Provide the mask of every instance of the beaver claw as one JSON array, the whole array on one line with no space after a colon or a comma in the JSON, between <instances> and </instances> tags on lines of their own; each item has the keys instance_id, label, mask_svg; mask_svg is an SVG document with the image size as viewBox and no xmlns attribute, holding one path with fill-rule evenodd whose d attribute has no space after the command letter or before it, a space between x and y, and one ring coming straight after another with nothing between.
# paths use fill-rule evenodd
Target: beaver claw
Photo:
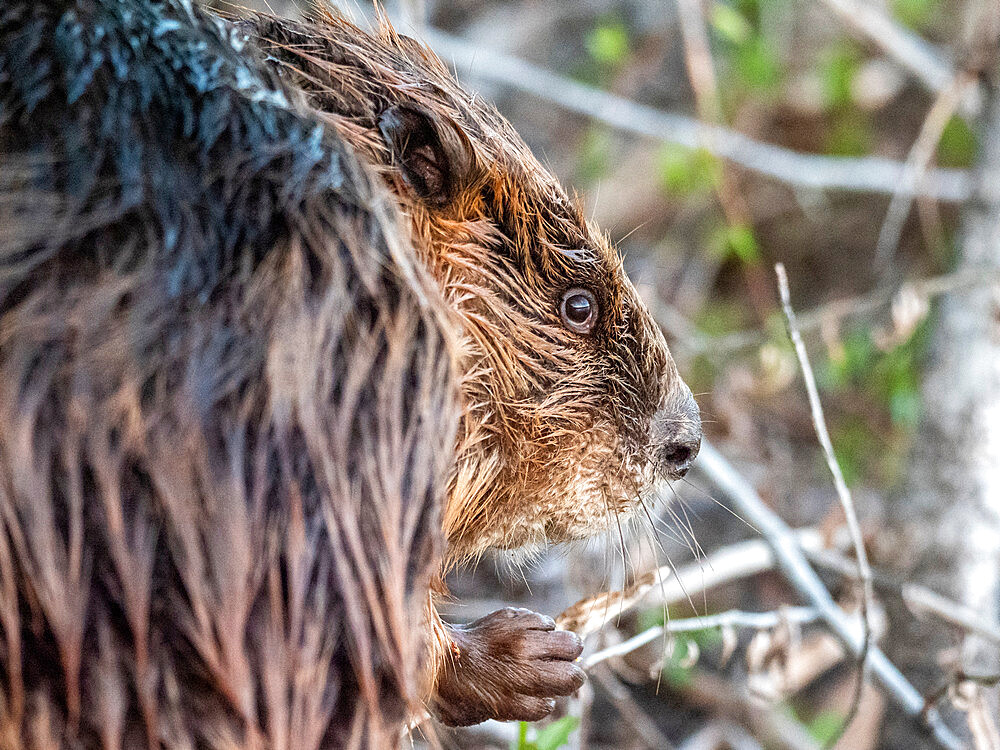
<instances>
[{"instance_id":1,"label":"beaver claw","mask_svg":"<svg viewBox=\"0 0 1000 750\"><path fill-rule=\"evenodd\" d=\"M453 726L466 726L490 719L535 721L545 717L554 709L556 697L568 695L578 690L585 680L584 672L574 662L583 650L582 640L573 632L557 630L551 618L521 608L503 608L465 626L450 626L451 658L447 658L439 676L433 709L442 723Z\"/></svg>"}]
</instances>

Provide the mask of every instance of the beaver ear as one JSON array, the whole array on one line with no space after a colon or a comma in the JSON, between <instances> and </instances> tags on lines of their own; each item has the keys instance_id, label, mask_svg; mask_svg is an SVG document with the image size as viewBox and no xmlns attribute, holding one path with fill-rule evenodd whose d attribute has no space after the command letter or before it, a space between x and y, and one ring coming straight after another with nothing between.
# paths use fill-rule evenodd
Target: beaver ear
<instances>
[{"instance_id":1,"label":"beaver ear","mask_svg":"<svg viewBox=\"0 0 1000 750\"><path fill-rule=\"evenodd\" d=\"M455 198L466 178L470 161L468 147L455 129L446 123L438 123L434 117L415 105L401 104L389 107L378 117L378 127L396 163L400 166L406 182L419 198L436 206L443 206Z\"/></svg>"}]
</instances>

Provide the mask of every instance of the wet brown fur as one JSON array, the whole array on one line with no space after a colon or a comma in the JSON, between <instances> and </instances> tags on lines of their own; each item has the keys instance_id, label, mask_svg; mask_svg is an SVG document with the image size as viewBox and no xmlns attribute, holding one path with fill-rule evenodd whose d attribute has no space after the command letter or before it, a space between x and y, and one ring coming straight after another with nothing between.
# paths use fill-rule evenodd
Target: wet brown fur
<instances>
[{"instance_id":1,"label":"wet brown fur","mask_svg":"<svg viewBox=\"0 0 1000 750\"><path fill-rule=\"evenodd\" d=\"M307 26L257 16L251 24L284 80L277 80L231 28L179 0L15 0L0 6L0 569L0 750L67 748L385 748L395 746L406 715L417 711L431 632L439 714L452 724L492 718L538 718L579 684L578 641L535 613L504 609L466 627L447 628L425 609L434 571L494 548L512 549L589 536L637 507L664 466L659 453L665 413L668 432L693 428L697 417L660 333L623 272L616 252L492 107L463 91L429 50L383 25L371 35L330 14ZM377 125L380 114L401 101L429 113L451 159L446 201L418 200ZM572 286L593 290L601 309L598 327L585 337L567 330L559 318L558 299Z\"/></svg>"},{"instance_id":2,"label":"wet brown fur","mask_svg":"<svg viewBox=\"0 0 1000 750\"><path fill-rule=\"evenodd\" d=\"M458 418L452 346L438 291L417 261L386 192L332 129L327 129L233 37L229 27L182 2L8 0L0 8L0 750L167 748L182 750L392 748L402 725L421 705L418 690L426 652L425 604L431 575L441 561L440 509Z\"/></svg>"}]
</instances>

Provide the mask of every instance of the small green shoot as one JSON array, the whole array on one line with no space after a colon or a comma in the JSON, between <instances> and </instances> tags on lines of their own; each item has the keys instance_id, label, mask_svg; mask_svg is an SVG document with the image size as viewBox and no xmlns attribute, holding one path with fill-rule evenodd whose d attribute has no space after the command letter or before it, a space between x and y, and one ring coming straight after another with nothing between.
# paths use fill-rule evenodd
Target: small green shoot
<instances>
[{"instance_id":1,"label":"small green shoot","mask_svg":"<svg viewBox=\"0 0 1000 750\"><path fill-rule=\"evenodd\" d=\"M556 750L568 744L570 734L578 727L580 721L578 717L567 716L554 721L539 729L534 730L534 737L529 740L529 723L520 721L517 741L511 745L512 750Z\"/></svg>"},{"instance_id":2,"label":"small green shoot","mask_svg":"<svg viewBox=\"0 0 1000 750\"><path fill-rule=\"evenodd\" d=\"M587 35L586 44L589 53L595 62L607 66L616 66L625 61L630 51L630 45L628 32L624 24L619 20L609 20L599 24Z\"/></svg>"},{"instance_id":3,"label":"small green shoot","mask_svg":"<svg viewBox=\"0 0 1000 750\"><path fill-rule=\"evenodd\" d=\"M691 149L667 143L659 151L657 162L661 185L669 195L678 196L706 195L712 192L721 181L722 175L722 167L718 158L706 149Z\"/></svg>"}]
</instances>

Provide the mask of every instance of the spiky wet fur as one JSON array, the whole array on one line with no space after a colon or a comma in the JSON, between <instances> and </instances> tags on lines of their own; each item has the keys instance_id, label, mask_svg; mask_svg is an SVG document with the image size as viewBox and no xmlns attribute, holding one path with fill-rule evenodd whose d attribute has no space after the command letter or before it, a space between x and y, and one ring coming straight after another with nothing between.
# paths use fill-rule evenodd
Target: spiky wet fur
<instances>
[{"instance_id":1,"label":"spiky wet fur","mask_svg":"<svg viewBox=\"0 0 1000 750\"><path fill-rule=\"evenodd\" d=\"M184 0L6 1L0 9L0 743L3 750L70 748L387 748L395 746L404 717L418 706L427 628L423 614L430 578L441 558L440 511L458 418L452 353L437 290L415 258L386 195L333 131L318 124L225 27Z\"/></svg>"},{"instance_id":2,"label":"spiky wet fur","mask_svg":"<svg viewBox=\"0 0 1000 750\"><path fill-rule=\"evenodd\" d=\"M320 12L307 24L254 15L248 26L285 76L308 93L312 104L383 174L411 223L416 248L439 283L461 326L464 410L456 464L444 520L451 562L474 558L489 548L512 549L585 537L617 525L619 514L635 511L658 475L650 431L652 414L679 397L683 386L661 333L623 271L620 257L496 110L480 98L464 91L434 54L416 41L398 35L383 18L374 32L363 31L335 13ZM439 119L439 132L463 155L463 180L451 202L441 208L413 198L376 125L380 112L397 103L417 104ZM593 290L601 308L599 327L588 337L571 332L561 323L557 307L563 291L578 286Z\"/></svg>"}]
</instances>

